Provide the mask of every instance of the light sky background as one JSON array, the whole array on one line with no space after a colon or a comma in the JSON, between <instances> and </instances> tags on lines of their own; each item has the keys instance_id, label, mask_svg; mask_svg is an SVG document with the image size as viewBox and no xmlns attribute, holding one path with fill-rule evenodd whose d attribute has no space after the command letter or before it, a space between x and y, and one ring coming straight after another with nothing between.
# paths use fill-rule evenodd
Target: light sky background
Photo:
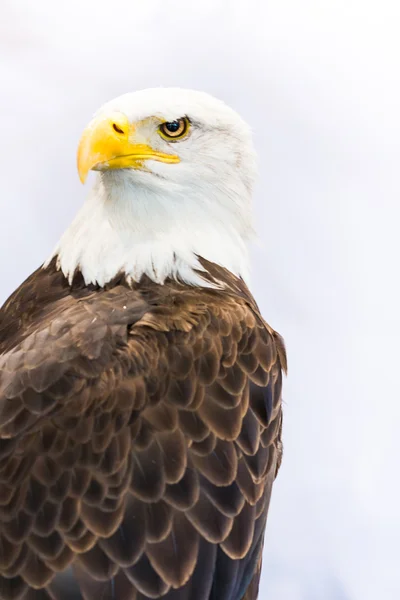
<instances>
[{"instance_id":1,"label":"light sky background","mask_svg":"<svg viewBox=\"0 0 400 600\"><path fill-rule=\"evenodd\" d=\"M285 336L289 357L289 376L285 384L284 463L274 489L267 534L260 600L394 600L400 598L399 365L400 321L399 244L400 76L400 3L395 0L204 0L200 1L120 0L114 3L97 0L2 0L0 28L0 301L4 300L47 256L89 191L79 183L75 166L76 146L81 132L95 110L106 100L124 92L157 85L191 87L211 92L236 108L251 124L260 158L260 172L255 198L255 215L260 244L253 249L253 290L267 320Z\"/></svg>"}]
</instances>

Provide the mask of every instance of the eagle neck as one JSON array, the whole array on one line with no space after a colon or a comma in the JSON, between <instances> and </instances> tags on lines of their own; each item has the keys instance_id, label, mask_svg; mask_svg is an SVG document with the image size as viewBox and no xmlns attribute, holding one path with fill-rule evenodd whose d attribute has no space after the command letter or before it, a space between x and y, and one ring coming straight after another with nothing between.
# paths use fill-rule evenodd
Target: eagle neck
<instances>
[{"instance_id":1,"label":"eagle neck","mask_svg":"<svg viewBox=\"0 0 400 600\"><path fill-rule=\"evenodd\" d=\"M154 282L162 284L168 279L175 279L194 286L212 286L208 278L202 278L202 272L206 271L198 259L203 258L226 269L246 281L248 277L248 258L246 234L242 226L217 206L210 210L210 203L194 198L183 198L176 194L160 194L147 188L142 189L138 186L134 188L107 189L102 178L98 177L96 184L85 203L61 238L45 266L57 256L57 266L71 283L76 271L81 272L86 285L104 286L120 273L125 273L128 281L139 282L144 274Z\"/></svg>"}]
</instances>

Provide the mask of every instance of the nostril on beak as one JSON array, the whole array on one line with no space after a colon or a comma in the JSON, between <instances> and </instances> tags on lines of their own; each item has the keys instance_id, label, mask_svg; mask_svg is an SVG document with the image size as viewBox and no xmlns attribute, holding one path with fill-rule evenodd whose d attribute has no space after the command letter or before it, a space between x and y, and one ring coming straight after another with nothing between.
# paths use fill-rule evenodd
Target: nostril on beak
<instances>
[{"instance_id":1,"label":"nostril on beak","mask_svg":"<svg viewBox=\"0 0 400 600\"><path fill-rule=\"evenodd\" d=\"M115 123L114 122L112 126L115 131L120 134L124 134L125 133L123 129L122 129Z\"/></svg>"}]
</instances>

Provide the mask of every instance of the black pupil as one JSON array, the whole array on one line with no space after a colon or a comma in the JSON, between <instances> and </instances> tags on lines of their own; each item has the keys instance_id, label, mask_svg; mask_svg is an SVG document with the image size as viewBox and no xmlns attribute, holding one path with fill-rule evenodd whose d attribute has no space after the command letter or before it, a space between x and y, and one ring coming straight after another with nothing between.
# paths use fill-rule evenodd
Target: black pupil
<instances>
[{"instance_id":1,"label":"black pupil","mask_svg":"<svg viewBox=\"0 0 400 600\"><path fill-rule=\"evenodd\" d=\"M165 126L168 131L172 133L175 133L180 127L180 122L178 121L171 121L173 122L169 122L165 123Z\"/></svg>"}]
</instances>

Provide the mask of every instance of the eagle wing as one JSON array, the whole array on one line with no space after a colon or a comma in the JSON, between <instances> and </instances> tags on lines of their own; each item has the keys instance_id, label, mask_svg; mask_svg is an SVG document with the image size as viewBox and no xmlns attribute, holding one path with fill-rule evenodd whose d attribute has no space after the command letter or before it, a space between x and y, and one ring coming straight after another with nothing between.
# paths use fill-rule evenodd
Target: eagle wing
<instances>
[{"instance_id":1,"label":"eagle wing","mask_svg":"<svg viewBox=\"0 0 400 600\"><path fill-rule=\"evenodd\" d=\"M256 600L263 539L271 488L281 459L281 386L285 357L282 339L263 322L253 302L238 295L199 289L163 289L161 298L147 289L143 293L118 285L111 289L72 295L66 291L60 297L47 290L48 302L41 303L28 283L5 305L0 323L0 584L0 600L51 600L150 600ZM24 311L23 297L31 301L31 309Z\"/></svg>"}]
</instances>

